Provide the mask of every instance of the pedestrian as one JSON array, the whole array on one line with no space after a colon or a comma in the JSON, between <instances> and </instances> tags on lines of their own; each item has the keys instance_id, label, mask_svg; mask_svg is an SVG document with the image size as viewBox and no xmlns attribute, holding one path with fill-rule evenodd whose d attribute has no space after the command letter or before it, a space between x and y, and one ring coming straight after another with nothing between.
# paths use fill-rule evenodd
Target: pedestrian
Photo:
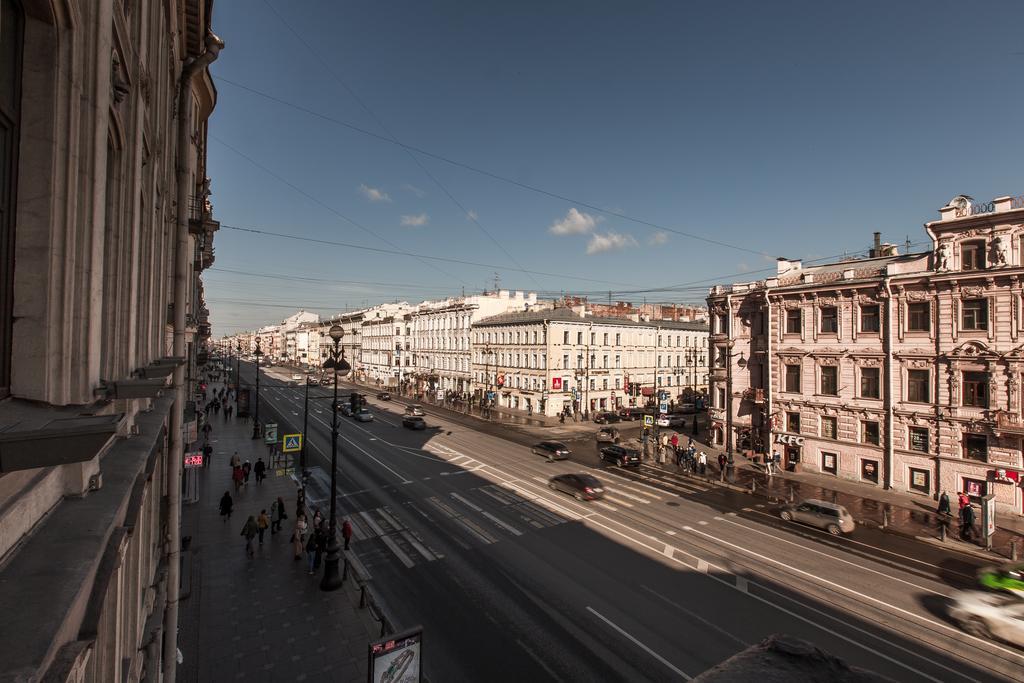
<instances>
[{"instance_id":1,"label":"pedestrian","mask_svg":"<svg viewBox=\"0 0 1024 683\"><path fill-rule=\"evenodd\" d=\"M243 464L241 468L243 473L244 484L248 485L248 483L252 468L251 464L247 459Z\"/></svg>"},{"instance_id":2,"label":"pedestrian","mask_svg":"<svg viewBox=\"0 0 1024 683\"><path fill-rule=\"evenodd\" d=\"M207 421L204 425L202 429L203 433L207 440L209 439L209 436L212 430L211 424Z\"/></svg>"},{"instance_id":3,"label":"pedestrian","mask_svg":"<svg viewBox=\"0 0 1024 683\"><path fill-rule=\"evenodd\" d=\"M237 450L235 450L231 459L230 460L230 466L233 468L241 466L241 460L238 454Z\"/></svg>"},{"instance_id":4,"label":"pedestrian","mask_svg":"<svg viewBox=\"0 0 1024 683\"><path fill-rule=\"evenodd\" d=\"M765 456L765 464L766 474L771 477L774 473L774 453L771 453Z\"/></svg>"},{"instance_id":5,"label":"pedestrian","mask_svg":"<svg viewBox=\"0 0 1024 683\"><path fill-rule=\"evenodd\" d=\"M314 508L313 525L313 529L319 529L323 521L323 517L322 514L318 508Z\"/></svg>"},{"instance_id":6,"label":"pedestrian","mask_svg":"<svg viewBox=\"0 0 1024 683\"><path fill-rule=\"evenodd\" d=\"M312 576L315 572L315 568L318 564L319 556L320 538L322 535L322 531L314 525L313 529L310 533L305 547L307 555L308 565L308 573Z\"/></svg>"},{"instance_id":7,"label":"pedestrian","mask_svg":"<svg viewBox=\"0 0 1024 683\"><path fill-rule=\"evenodd\" d=\"M717 460L720 470L720 478L724 481L727 459L724 453L719 453Z\"/></svg>"},{"instance_id":8,"label":"pedestrian","mask_svg":"<svg viewBox=\"0 0 1024 683\"><path fill-rule=\"evenodd\" d=\"M283 520L287 519L287 514L285 510L285 504L282 497L278 497L272 504L271 513L271 518L272 522L271 529L271 533L273 534L281 531Z\"/></svg>"},{"instance_id":9,"label":"pedestrian","mask_svg":"<svg viewBox=\"0 0 1024 683\"><path fill-rule=\"evenodd\" d=\"M781 454L776 450L773 454L773 471L777 472L781 470Z\"/></svg>"},{"instance_id":10,"label":"pedestrian","mask_svg":"<svg viewBox=\"0 0 1024 683\"><path fill-rule=\"evenodd\" d=\"M257 519L257 524L259 540L259 545L263 545L264 534L270 523L265 509L261 509L260 513Z\"/></svg>"},{"instance_id":11,"label":"pedestrian","mask_svg":"<svg viewBox=\"0 0 1024 683\"><path fill-rule=\"evenodd\" d=\"M255 478L257 485L260 485L265 477L266 466L262 458L259 458L257 462L254 467Z\"/></svg>"},{"instance_id":12,"label":"pedestrian","mask_svg":"<svg viewBox=\"0 0 1024 683\"><path fill-rule=\"evenodd\" d=\"M244 477L243 471L241 467L234 467L232 471L232 481L233 481L236 493L238 492L242 485Z\"/></svg>"},{"instance_id":13,"label":"pedestrian","mask_svg":"<svg viewBox=\"0 0 1024 683\"><path fill-rule=\"evenodd\" d=\"M707 456L705 452L701 451L698 458L699 471L701 475L705 475L706 471L707 463Z\"/></svg>"},{"instance_id":14,"label":"pedestrian","mask_svg":"<svg viewBox=\"0 0 1024 683\"><path fill-rule=\"evenodd\" d=\"M305 544L305 537L307 526L304 515L298 514L291 539L293 544L294 556L295 561L300 560Z\"/></svg>"},{"instance_id":15,"label":"pedestrian","mask_svg":"<svg viewBox=\"0 0 1024 683\"><path fill-rule=\"evenodd\" d=\"M296 517L303 515L305 507L305 495L303 487L299 486L296 493Z\"/></svg>"},{"instance_id":16,"label":"pedestrian","mask_svg":"<svg viewBox=\"0 0 1024 683\"><path fill-rule=\"evenodd\" d=\"M225 523L230 519L233 507L233 501L230 495L229 491L225 491L220 501L220 515L222 516Z\"/></svg>"},{"instance_id":17,"label":"pedestrian","mask_svg":"<svg viewBox=\"0 0 1024 683\"><path fill-rule=\"evenodd\" d=\"M966 493L961 491L957 493L958 497L959 513L962 514L962 512L965 507L970 505L970 498Z\"/></svg>"},{"instance_id":18,"label":"pedestrian","mask_svg":"<svg viewBox=\"0 0 1024 683\"><path fill-rule=\"evenodd\" d=\"M353 533L354 532L350 523L347 519L343 521L342 528L342 534L344 541L344 549L347 550L349 549L351 538Z\"/></svg>"},{"instance_id":19,"label":"pedestrian","mask_svg":"<svg viewBox=\"0 0 1024 683\"><path fill-rule=\"evenodd\" d=\"M247 555L251 558L254 554L254 550L252 544L253 538L255 538L258 532L258 527L256 521L253 516L250 515L242 529L241 534L246 540L245 550Z\"/></svg>"},{"instance_id":20,"label":"pedestrian","mask_svg":"<svg viewBox=\"0 0 1024 683\"><path fill-rule=\"evenodd\" d=\"M212 458L213 450L212 446L208 442L203 445L204 466L209 466Z\"/></svg>"},{"instance_id":21,"label":"pedestrian","mask_svg":"<svg viewBox=\"0 0 1024 683\"><path fill-rule=\"evenodd\" d=\"M678 450L679 438L678 433L674 432L671 437L670 441L673 451Z\"/></svg>"},{"instance_id":22,"label":"pedestrian","mask_svg":"<svg viewBox=\"0 0 1024 683\"><path fill-rule=\"evenodd\" d=\"M220 409L220 402L215 400L212 404L213 410L215 414L218 414Z\"/></svg>"},{"instance_id":23,"label":"pedestrian","mask_svg":"<svg viewBox=\"0 0 1024 683\"><path fill-rule=\"evenodd\" d=\"M940 495L938 504L937 513L941 515L951 515L951 505L949 497L946 491L943 490Z\"/></svg>"},{"instance_id":24,"label":"pedestrian","mask_svg":"<svg viewBox=\"0 0 1024 683\"><path fill-rule=\"evenodd\" d=\"M233 411L233 405L230 404L225 407L225 412L226 418L231 418Z\"/></svg>"},{"instance_id":25,"label":"pedestrian","mask_svg":"<svg viewBox=\"0 0 1024 683\"><path fill-rule=\"evenodd\" d=\"M975 514L972 505L968 502L961 512L961 539L967 541L973 541L973 526L975 518Z\"/></svg>"}]
</instances>

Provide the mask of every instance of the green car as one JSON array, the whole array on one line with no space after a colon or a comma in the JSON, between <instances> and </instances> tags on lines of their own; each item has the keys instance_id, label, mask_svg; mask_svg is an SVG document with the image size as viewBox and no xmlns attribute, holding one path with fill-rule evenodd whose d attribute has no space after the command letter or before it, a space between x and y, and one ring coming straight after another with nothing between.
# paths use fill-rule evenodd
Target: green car
<instances>
[{"instance_id":1,"label":"green car","mask_svg":"<svg viewBox=\"0 0 1024 683\"><path fill-rule=\"evenodd\" d=\"M991 590L1014 593L1024 598L1024 563L1013 563L1000 566L987 567L979 570L978 575L979 582L982 586Z\"/></svg>"}]
</instances>

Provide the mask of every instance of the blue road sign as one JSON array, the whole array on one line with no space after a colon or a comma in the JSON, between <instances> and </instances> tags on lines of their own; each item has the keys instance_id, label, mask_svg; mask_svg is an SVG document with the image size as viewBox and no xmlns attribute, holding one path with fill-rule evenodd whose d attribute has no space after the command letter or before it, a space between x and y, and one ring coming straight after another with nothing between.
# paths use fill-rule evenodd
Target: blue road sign
<instances>
[{"instance_id":1,"label":"blue road sign","mask_svg":"<svg viewBox=\"0 0 1024 683\"><path fill-rule=\"evenodd\" d=\"M663 402L659 404L659 412L665 415L668 411L668 404Z\"/></svg>"},{"instance_id":2,"label":"blue road sign","mask_svg":"<svg viewBox=\"0 0 1024 683\"><path fill-rule=\"evenodd\" d=\"M284 434L282 450L284 452L292 452L301 450L302 438L302 433L297 434Z\"/></svg>"}]
</instances>

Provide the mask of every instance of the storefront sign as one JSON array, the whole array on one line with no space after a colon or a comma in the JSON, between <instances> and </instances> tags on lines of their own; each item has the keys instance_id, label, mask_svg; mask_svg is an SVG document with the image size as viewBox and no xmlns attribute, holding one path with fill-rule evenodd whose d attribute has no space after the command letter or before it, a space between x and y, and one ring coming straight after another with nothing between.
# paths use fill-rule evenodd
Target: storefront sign
<instances>
[{"instance_id":1,"label":"storefront sign","mask_svg":"<svg viewBox=\"0 0 1024 683\"><path fill-rule=\"evenodd\" d=\"M777 434L775 442L793 446L802 446L804 442L804 437L785 434Z\"/></svg>"},{"instance_id":2,"label":"storefront sign","mask_svg":"<svg viewBox=\"0 0 1024 683\"><path fill-rule=\"evenodd\" d=\"M392 636L386 639L370 643L369 652L369 680L374 683L387 682L417 683L421 681L422 653L422 628L417 628Z\"/></svg>"},{"instance_id":3,"label":"storefront sign","mask_svg":"<svg viewBox=\"0 0 1024 683\"><path fill-rule=\"evenodd\" d=\"M186 469L197 468L203 467L204 461L204 456L202 452L203 451L187 452L184 457L183 467Z\"/></svg>"},{"instance_id":4,"label":"storefront sign","mask_svg":"<svg viewBox=\"0 0 1024 683\"><path fill-rule=\"evenodd\" d=\"M558 391L562 391L562 377L553 377L552 380L552 390Z\"/></svg>"},{"instance_id":5,"label":"storefront sign","mask_svg":"<svg viewBox=\"0 0 1024 683\"><path fill-rule=\"evenodd\" d=\"M190 420L184 424L184 440L186 444L194 443L198 438L198 433L197 420Z\"/></svg>"}]
</instances>

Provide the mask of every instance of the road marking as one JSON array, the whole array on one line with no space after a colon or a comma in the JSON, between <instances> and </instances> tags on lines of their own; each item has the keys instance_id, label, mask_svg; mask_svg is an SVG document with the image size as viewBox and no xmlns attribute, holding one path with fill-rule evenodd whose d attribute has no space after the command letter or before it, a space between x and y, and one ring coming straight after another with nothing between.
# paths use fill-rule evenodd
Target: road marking
<instances>
[{"instance_id":1,"label":"road marking","mask_svg":"<svg viewBox=\"0 0 1024 683\"><path fill-rule=\"evenodd\" d=\"M677 531L673 530L667 530L665 533L668 535L673 536L677 534Z\"/></svg>"},{"instance_id":2,"label":"road marking","mask_svg":"<svg viewBox=\"0 0 1024 683\"><path fill-rule=\"evenodd\" d=\"M683 606L669 599L645 585L641 585L640 588L648 592L656 598L706 625L708 627L722 634L746 648L749 644L733 634ZM703 571L706 571L706 563Z\"/></svg>"},{"instance_id":3,"label":"road marking","mask_svg":"<svg viewBox=\"0 0 1024 683\"><path fill-rule=\"evenodd\" d=\"M700 520L699 522L698 520L698 524L703 525L708 525L708 522L704 520Z\"/></svg>"},{"instance_id":4,"label":"road marking","mask_svg":"<svg viewBox=\"0 0 1024 683\"><path fill-rule=\"evenodd\" d=\"M663 554L667 557L674 558L674 548L671 546L666 544L663 550Z\"/></svg>"},{"instance_id":5,"label":"road marking","mask_svg":"<svg viewBox=\"0 0 1024 683\"><path fill-rule=\"evenodd\" d=\"M436 555L430 551L417 539L408 531L402 531L401 534L404 539L408 542L428 561L433 561L438 559Z\"/></svg>"},{"instance_id":6,"label":"road marking","mask_svg":"<svg viewBox=\"0 0 1024 683\"><path fill-rule=\"evenodd\" d=\"M588 605L586 609L646 652L682 678L688 681L693 678L672 664L667 660L633 636Z\"/></svg>"},{"instance_id":7,"label":"road marking","mask_svg":"<svg viewBox=\"0 0 1024 683\"><path fill-rule=\"evenodd\" d=\"M736 576L736 589L744 593L748 593L748 582L747 578L740 576Z\"/></svg>"},{"instance_id":8,"label":"road marking","mask_svg":"<svg viewBox=\"0 0 1024 683\"><path fill-rule=\"evenodd\" d=\"M365 521L370 528L379 536L384 536L385 532L369 514L367 511L360 511L359 514Z\"/></svg>"},{"instance_id":9,"label":"road marking","mask_svg":"<svg viewBox=\"0 0 1024 683\"><path fill-rule=\"evenodd\" d=\"M384 508L377 508L377 513L396 530L401 530L406 527L395 518Z\"/></svg>"},{"instance_id":10,"label":"road marking","mask_svg":"<svg viewBox=\"0 0 1024 683\"><path fill-rule=\"evenodd\" d=\"M450 495L453 498L460 501L465 505L478 512L482 512L482 508L476 505L462 496L457 493L452 492Z\"/></svg>"},{"instance_id":11,"label":"road marking","mask_svg":"<svg viewBox=\"0 0 1024 683\"><path fill-rule=\"evenodd\" d=\"M615 503L623 506L629 508L635 507L634 505L626 501L615 498L614 496L606 495L605 498Z\"/></svg>"},{"instance_id":12,"label":"road marking","mask_svg":"<svg viewBox=\"0 0 1024 683\"><path fill-rule=\"evenodd\" d=\"M489 519L497 525L516 536L522 536L523 532L508 524L486 511L481 511L481 514Z\"/></svg>"},{"instance_id":13,"label":"road marking","mask_svg":"<svg viewBox=\"0 0 1024 683\"><path fill-rule=\"evenodd\" d=\"M617 512L617 508L610 505L601 501L593 501L593 504L613 512Z\"/></svg>"},{"instance_id":14,"label":"road marking","mask_svg":"<svg viewBox=\"0 0 1024 683\"><path fill-rule=\"evenodd\" d=\"M416 563L387 535L379 537L392 551L407 568L412 568Z\"/></svg>"},{"instance_id":15,"label":"road marking","mask_svg":"<svg viewBox=\"0 0 1024 683\"><path fill-rule=\"evenodd\" d=\"M641 503L648 504L651 502L646 499L639 496L633 495L622 490L618 488L610 489L610 490L617 495L624 496L629 499L637 501Z\"/></svg>"}]
</instances>

